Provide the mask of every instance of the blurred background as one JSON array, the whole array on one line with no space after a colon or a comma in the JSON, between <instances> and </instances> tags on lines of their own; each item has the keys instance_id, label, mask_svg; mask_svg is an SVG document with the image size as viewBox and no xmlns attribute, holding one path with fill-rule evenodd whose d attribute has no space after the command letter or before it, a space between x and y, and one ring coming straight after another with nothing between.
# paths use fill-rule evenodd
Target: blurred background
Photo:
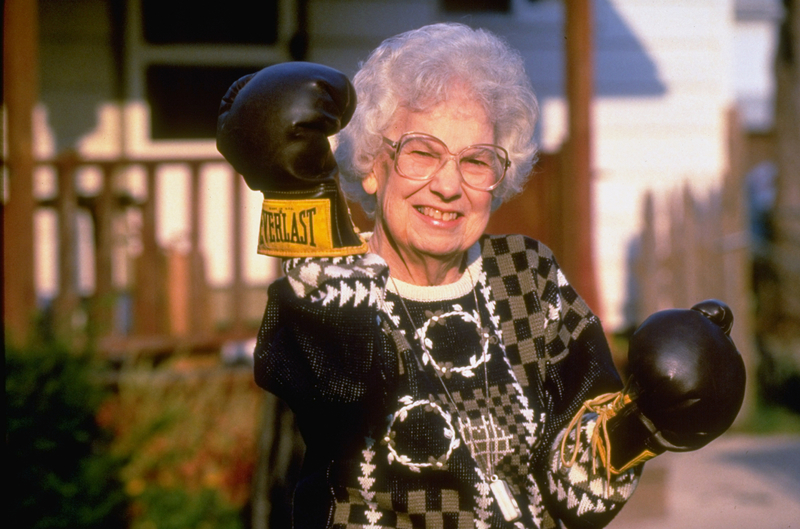
<instances>
[{"instance_id":1,"label":"blurred background","mask_svg":"<svg viewBox=\"0 0 800 529\"><path fill-rule=\"evenodd\" d=\"M369 52L386 37L433 22L457 21L496 32L521 52L540 102L539 161L526 191L494 213L488 231L525 233L552 247L568 276L602 319L623 376L627 337L649 313L714 297L727 301L737 317L733 337L748 366L748 389L743 409L732 431L697 453L661 456L649 464L638 493L611 527L795 527L800 525L800 55L800 6L797 0L717 0L669 2L634 0L236 0L202 3L185 0L5 0L3 20L3 306L10 494L6 501L19 527L288 528L288 503L303 449L288 409L252 383L252 348L271 282L280 274L278 261L255 254L261 197L248 189L216 151L214 140L218 103L229 86L241 76L282 61L305 60L331 65L352 77ZM370 223L354 208L356 221L367 230Z\"/></svg>"}]
</instances>

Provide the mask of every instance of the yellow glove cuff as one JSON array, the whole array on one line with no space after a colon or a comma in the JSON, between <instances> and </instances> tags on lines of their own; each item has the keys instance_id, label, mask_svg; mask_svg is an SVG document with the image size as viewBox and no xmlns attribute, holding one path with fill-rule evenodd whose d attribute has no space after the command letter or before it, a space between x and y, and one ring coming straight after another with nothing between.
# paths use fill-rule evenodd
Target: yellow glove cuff
<instances>
[{"instance_id":1,"label":"yellow glove cuff","mask_svg":"<svg viewBox=\"0 0 800 529\"><path fill-rule=\"evenodd\" d=\"M310 198L297 200L275 199L265 199L262 204L262 208L257 252L261 254L278 257L334 257L365 253L369 250L366 243L362 240L359 246L336 247L333 242L331 204L328 198Z\"/></svg>"}]
</instances>

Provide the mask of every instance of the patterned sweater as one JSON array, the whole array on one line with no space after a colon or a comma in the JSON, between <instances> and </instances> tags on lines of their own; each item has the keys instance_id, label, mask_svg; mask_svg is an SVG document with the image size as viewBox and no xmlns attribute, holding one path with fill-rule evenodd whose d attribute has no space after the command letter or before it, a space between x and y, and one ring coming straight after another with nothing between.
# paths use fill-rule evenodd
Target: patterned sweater
<instances>
[{"instance_id":1,"label":"patterned sweater","mask_svg":"<svg viewBox=\"0 0 800 529\"><path fill-rule=\"evenodd\" d=\"M588 440L596 422L593 414L584 415L580 431L570 430L562 458L562 441L570 421L586 400L621 388L600 323L563 276L550 250L536 241L520 236L485 236L470 250L467 268L458 283L436 287L417 287L391 279L385 262L375 254L327 259L296 259L284 261L286 276L272 284L255 355L256 382L291 405L307 446L302 477L295 492L293 511L295 528L507 528L602 527L608 524L635 490L641 466L607 481L604 469L594 467ZM512 523L505 520L489 487L494 478L506 481L523 515Z\"/></svg>"}]
</instances>

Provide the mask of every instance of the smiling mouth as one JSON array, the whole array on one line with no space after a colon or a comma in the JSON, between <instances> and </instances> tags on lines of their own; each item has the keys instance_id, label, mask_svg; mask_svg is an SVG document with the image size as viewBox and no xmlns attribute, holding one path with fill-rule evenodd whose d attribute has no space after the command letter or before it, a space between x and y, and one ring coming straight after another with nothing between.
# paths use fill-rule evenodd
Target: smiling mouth
<instances>
[{"instance_id":1,"label":"smiling mouth","mask_svg":"<svg viewBox=\"0 0 800 529\"><path fill-rule=\"evenodd\" d=\"M459 217L459 213L455 212L443 212L435 208L424 206L417 206L415 209L422 214L435 220L450 221L455 220Z\"/></svg>"}]
</instances>

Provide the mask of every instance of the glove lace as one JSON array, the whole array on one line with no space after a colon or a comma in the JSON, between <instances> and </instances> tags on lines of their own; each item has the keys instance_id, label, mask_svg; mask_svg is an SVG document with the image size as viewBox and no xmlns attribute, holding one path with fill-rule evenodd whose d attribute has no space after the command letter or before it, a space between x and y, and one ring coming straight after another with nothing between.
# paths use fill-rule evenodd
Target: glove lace
<instances>
[{"instance_id":1,"label":"glove lace","mask_svg":"<svg viewBox=\"0 0 800 529\"><path fill-rule=\"evenodd\" d=\"M592 450L592 472L597 473L597 462L598 458L606 471L606 500L609 495L611 475L620 473L612 468L611 462L611 444L608 433L607 426L608 420L615 416L625 405L630 402L630 398L620 391L601 395L592 399L586 400L570 422L561 440L561 464L569 469L576 463L580 452L582 425L582 420L585 413L592 412L598 416L591 437L590 443ZM573 448L571 457L567 460L567 442L573 430L575 431L575 444Z\"/></svg>"}]
</instances>

